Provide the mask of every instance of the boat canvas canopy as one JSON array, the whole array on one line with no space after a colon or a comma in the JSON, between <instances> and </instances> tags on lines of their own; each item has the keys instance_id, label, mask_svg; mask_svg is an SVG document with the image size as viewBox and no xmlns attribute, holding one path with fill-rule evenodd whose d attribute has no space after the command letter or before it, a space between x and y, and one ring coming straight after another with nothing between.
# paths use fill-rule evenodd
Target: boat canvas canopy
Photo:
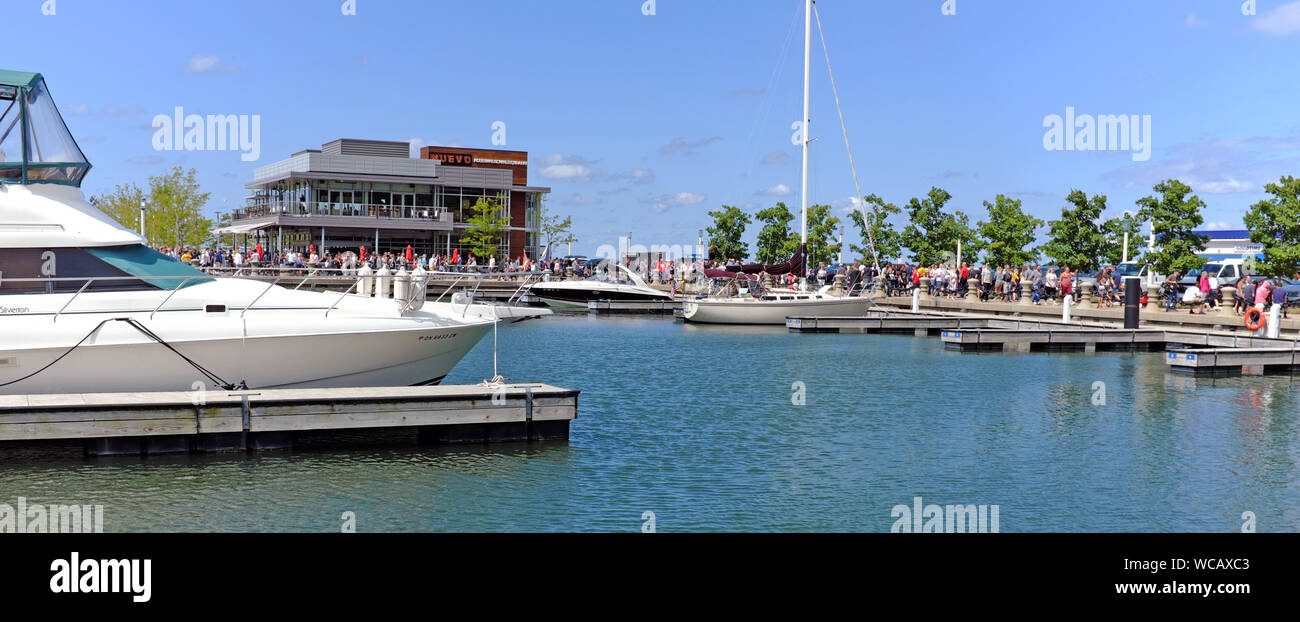
<instances>
[{"instance_id":1,"label":"boat canvas canopy","mask_svg":"<svg viewBox=\"0 0 1300 622\"><path fill-rule=\"evenodd\" d=\"M250 233L257 230L273 226L273 223L262 223L260 224L250 224L238 225L216 229L211 232L215 235L240 235Z\"/></svg>"},{"instance_id":2,"label":"boat canvas canopy","mask_svg":"<svg viewBox=\"0 0 1300 622\"><path fill-rule=\"evenodd\" d=\"M51 183L79 186L91 166L73 138L53 101L43 78L39 73L0 70L0 183Z\"/></svg>"},{"instance_id":3,"label":"boat canvas canopy","mask_svg":"<svg viewBox=\"0 0 1300 622\"><path fill-rule=\"evenodd\" d=\"M144 281L155 287L166 290L172 290L214 280L204 273L184 263L142 245L129 245L112 247L89 248L85 249L96 257L131 276L142 277L166 277L164 278L143 278Z\"/></svg>"}]
</instances>

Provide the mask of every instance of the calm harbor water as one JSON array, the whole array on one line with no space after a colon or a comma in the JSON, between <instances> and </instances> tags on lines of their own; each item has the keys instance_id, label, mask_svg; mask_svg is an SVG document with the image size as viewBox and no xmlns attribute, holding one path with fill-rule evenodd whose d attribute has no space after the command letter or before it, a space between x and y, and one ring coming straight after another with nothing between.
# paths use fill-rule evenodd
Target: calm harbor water
<instances>
[{"instance_id":1,"label":"calm harbor water","mask_svg":"<svg viewBox=\"0 0 1300 622\"><path fill-rule=\"evenodd\" d=\"M640 531L645 511L654 512L657 531L890 531L892 508L921 496L925 503L1000 505L1000 531L1240 531L1243 511L1255 512L1259 531L1300 531L1300 390L1289 377L1199 379L1168 374L1160 354L963 354L945 351L936 339L863 335L793 335L780 328L699 327L656 318L563 315L501 329L500 372L513 381L539 381L583 390L569 443L460 447L368 446L230 455L95 459L30 450L0 452L0 504L24 496L32 503L103 504L107 531L339 531L341 514L354 511L358 531ZM447 383L475 383L492 375L490 335L448 378ZM791 404L796 381L806 386L806 406ZM1098 382L1104 383L1105 405L1093 404Z\"/></svg>"}]
</instances>

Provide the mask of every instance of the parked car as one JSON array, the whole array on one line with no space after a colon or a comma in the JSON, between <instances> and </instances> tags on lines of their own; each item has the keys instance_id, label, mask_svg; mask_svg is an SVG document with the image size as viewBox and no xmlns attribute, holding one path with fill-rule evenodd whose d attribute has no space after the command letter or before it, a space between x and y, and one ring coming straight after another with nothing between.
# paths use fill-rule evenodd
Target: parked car
<instances>
[{"instance_id":1,"label":"parked car","mask_svg":"<svg viewBox=\"0 0 1300 622\"><path fill-rule=\"evenodd\" d=\"M1219 282L1220 288L1234 283L1242 276L1248 274L1244 259L1229 259L1223 261L1208 263L1199 268L1191 270L1179 280L1180 287L1184 289L1197 286L1200 277L1203 272L1208 272L1211 277L1215 277Z\"/></svg>"}]
</instances>

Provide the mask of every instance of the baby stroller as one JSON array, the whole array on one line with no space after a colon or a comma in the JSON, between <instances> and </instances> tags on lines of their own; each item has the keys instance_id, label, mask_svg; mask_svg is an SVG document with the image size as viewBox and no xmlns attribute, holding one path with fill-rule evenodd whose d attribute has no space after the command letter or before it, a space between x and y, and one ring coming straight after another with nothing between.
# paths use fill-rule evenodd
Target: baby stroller
<instances>
[{"instance_id":1,"label":"baby stroller","mask_svg":"<svg viewBox=\"0 0 1300 622\"><path fill-rule=\"evenodd\" d=\"M1161 285L1161 298L1164 302L1165 311L1176 310L1179 298L1179 294L1177 285L1166 282Z\"/></svg>"}]
</instances>

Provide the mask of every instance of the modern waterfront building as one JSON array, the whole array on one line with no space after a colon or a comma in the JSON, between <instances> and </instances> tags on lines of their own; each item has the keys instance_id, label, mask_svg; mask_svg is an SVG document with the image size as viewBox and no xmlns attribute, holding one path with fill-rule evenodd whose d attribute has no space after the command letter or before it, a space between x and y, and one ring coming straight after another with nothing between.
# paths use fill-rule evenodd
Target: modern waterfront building
<instances>
[{"instance_id":1,"label":"modern waterfront building","mask_svg":"<svg viewBox=\"0 0 1300 622\"><path fill-rule=\"evenodd\" d=\"M1251 241L1249 230L1216 230L1214 231L1197 231L1193 233L1210 237L1206 247L1196 254L1210 261L1222 261L1228 259L1243 259L1255 256L1262 259L1263 245Z\"/></svg>"},{"instance_id":2,"label":"modern waterfront building","mask_svg":"<svg viewBox=\"0 0 1300 622\"><path fill-rule=\"evenodd\" d=\"M416 254L450 254L457 249L465 257L469 248L462 243L475 202L482 198L498 200L502 214L509 217L509 229L502 242L503 252L497 259L538 256L541 201L550 188L528 186L528 152L444 147L424 147L419 158L411 157L408 142L338 139L255 170L245 207L233 213L230 224L217 233L244 237L244 243L264 243L269 250L319 248L330 252L359 251L364 245L369 253L403 252L409 244Z\"/></svg>"}]
</instances>

